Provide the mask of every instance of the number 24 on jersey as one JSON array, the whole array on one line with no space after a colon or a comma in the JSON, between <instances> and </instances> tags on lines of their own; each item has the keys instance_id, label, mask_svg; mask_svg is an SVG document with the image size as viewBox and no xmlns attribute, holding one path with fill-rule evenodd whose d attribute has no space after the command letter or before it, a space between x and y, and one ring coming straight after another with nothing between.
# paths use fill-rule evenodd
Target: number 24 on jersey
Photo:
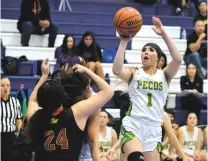
<instances>
[{"instance_id":1,"label":"number 24 on jersey","mask_svg":"<svg viewBox=\"0 0 208 161\"><path fill-rule=\"evenodd\" d=\"M53 151L56 150L56 146L61 146L61 149L67 149L69 148L66 132L66 128L62 128L59 133L58 136L55 136L54 131L50 130L45 132L44 135L44 137L47 137L46 142L45 140L44 146L45 150L49 151ZM52 143L54 139L56 140L54 145L53 143Z\"/></svg>"}]
</instances>

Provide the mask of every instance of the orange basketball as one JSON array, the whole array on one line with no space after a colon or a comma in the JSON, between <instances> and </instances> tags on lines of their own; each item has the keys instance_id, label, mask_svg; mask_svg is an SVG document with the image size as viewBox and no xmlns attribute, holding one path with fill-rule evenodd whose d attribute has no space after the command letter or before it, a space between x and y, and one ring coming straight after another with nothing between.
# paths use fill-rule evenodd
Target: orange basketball
<instances>
[{"instance_id":1,"label":"orange basketball","mask_svg":"<svg viewBox=\"0 0 208 161\"><path fill-rule=\"evenodd\" d=\"M134 35L141 29L143 22L142 17L140 13L140 12L135 9L131 7L126 7L122 8L118 11L117 12L114 17L114 24L118 32L121 36L128 37L132 35Z\"/></svg>"}]
</instances>

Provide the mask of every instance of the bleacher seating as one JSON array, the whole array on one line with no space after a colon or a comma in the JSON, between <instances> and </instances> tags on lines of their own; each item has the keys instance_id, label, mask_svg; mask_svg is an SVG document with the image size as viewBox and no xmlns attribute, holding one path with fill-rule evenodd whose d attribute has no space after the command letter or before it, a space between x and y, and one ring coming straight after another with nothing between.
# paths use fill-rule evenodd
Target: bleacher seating
<instances>
[{"instance_id":1,"label":"bleacher seating","mask_svg":"<svg viewBox=\"0 0 208 161\"><path fill-rule=\"evenodd\" d=\"M151 30L152 20L152 15L158 15L169 34L178 48L183 57L186 46L186 40L181 40L181 29L186 29L187 33L190 33L193 25L193 18L194 13L192 8L189 9L188 15L193 17L181 17L172 16L173 6L165 4L159 5L150 5L152 6L138 4L128 3L91 2L85 1L70 0L70 4L72 8L72 12L68 12L58 11L60 1L50 0L50 4L52 21L58 26L58 31L59 33L56 40L55 47L61 45L65 33L69 33L75 35L76 41L77 43L81 38L81 36L84 32L89 30L95 33L97 42L99 43L102 48L117 48L119 44L119 39L117 36L113 22L113 18L116 11L122 7L127 6L131 6L137 8L141 13L143 17L143 22L144 24L141 30L132 41L128 45L125 56L128 62L125 66L141 66L141 59L140 57L141 49L146 42L156 42L167 55L168 62L171 62L171 57L163 40ZM11 95L15 95L17 90L20 88L20 84L24 84L25 88L33 88L39 78L34 72L34 61L48 57L50 60L51 72L56 62L54 55L55 48L47 48L48 42L48 35L43 36L33 35L30 41L30 47L21 47L20 42L20 35L16 27L17 20L19 16L21 0L8 0L6 1L2 1L1 7L1 33L0 37L2 38L3 44L6 48L6 56L11 56L18 57L24 55L28 58L29 62L22 62L19 66L18 76L8 76L11 81L12 90ZM174 109L178 104L176 94L181 91L180 86L179 77L185 74L185 66L183 62L179 71L170 84L169 91L170 93L168 99L168 108L175 110L177 123L181 124L183 120L181 120L185 113L179 109ZM103 63L104 71L110 75L110 85L116 90L118 83L118 79L112 74L112 64ZM104 106L110 109L112 114L119 116L119 109L112 109L117 108L112 100ZM199 123L204 123L208 120L204 119L207 111L202 111L202 117ZM204 79L204 92L208 94L208 81Z\"/></svg>"}]
</instances>

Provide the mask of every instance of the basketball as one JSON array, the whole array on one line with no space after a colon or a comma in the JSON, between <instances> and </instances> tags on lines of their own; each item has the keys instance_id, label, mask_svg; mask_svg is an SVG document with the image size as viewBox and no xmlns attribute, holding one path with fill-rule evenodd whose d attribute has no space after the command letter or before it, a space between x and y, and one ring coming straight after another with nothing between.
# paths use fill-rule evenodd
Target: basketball
<instances>
[{"instance_id":1,"label":"basketball","mask_svg":"<svg viewBox=\"0 0 208 161\"><path fill-rule=\"evenodd\" d=\"M122 8L118 11L117 12L114 17L114 24L119 34L120 35L124 37L128 37L132 35L134 35L141 29L143 22L142 17L139 11L138 12L135 8L129 7L125 7L123 8Z\"/></svg>"}]
</instances>

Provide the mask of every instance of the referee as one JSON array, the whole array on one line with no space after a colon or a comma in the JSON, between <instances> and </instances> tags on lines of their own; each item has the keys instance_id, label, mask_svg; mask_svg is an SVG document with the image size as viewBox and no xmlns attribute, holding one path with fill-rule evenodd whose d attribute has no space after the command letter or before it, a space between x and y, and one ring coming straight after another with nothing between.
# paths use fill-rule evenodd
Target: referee
<instances>
[{"instance_id":1,"label":"referee","mask_svg":"<svg viewBox=\"0 0 208 161\"><path fill-rule=\"evenodd\" d=\"M16 138L15 134L14 133L16 129L17 128L19 132L22 122L21 117L22 119L21 107L19 101L15 98L10 96L10 81L9 79L5 77L1 77L1 106L0 111L1 125L0 130L1 128L1 161L11 161L12 159L13 144Z\"/></svg>"}]
</instances>

